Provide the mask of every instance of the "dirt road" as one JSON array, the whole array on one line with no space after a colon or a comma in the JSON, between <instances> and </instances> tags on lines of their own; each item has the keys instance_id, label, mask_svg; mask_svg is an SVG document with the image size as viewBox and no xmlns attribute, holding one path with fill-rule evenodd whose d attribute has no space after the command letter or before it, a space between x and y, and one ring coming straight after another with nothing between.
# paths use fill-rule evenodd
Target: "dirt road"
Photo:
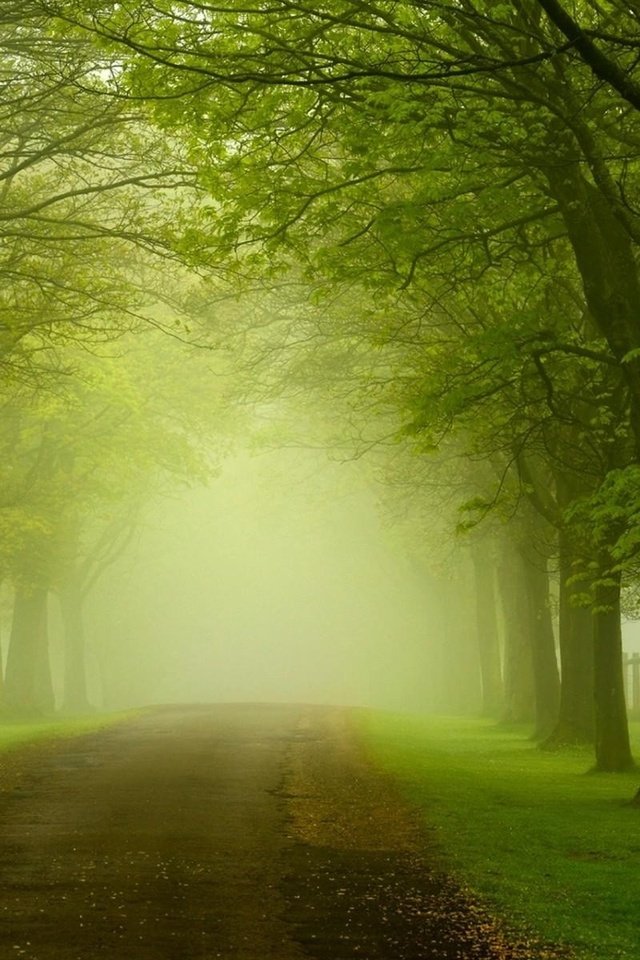
<instances>
[{"instance_id":1,"label":"dirt road","mask_svg":"<svg viewBox=\"0 0 640 960\"><path fill-rule=\"evenodd\" d=\"M5 759L0 781L0 959L57 960L301 960L305 958L385 960L499 960L534 957L528 948L506 945L493 925L447 881L430 871L428 850L415 819L388 784L364 759L350 728L348 711L315 707L222 705L209 707L165 708L96 734L33 749Z\"/></svg>"}]
</instances>

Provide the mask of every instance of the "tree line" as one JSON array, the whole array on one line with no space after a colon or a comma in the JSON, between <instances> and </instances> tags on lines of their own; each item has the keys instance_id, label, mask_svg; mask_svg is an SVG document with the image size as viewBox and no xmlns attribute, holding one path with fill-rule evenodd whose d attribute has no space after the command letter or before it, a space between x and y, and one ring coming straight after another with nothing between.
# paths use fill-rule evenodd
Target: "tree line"
<instances>
[{"instance_id":1,"label":"tree line","mask_svg":"<svg viewBox=\"0 0 640 960\"><path fill-rule=\"evenodd\" d=\"M518 716L525 698L536 703L538 733L549 743L593 741L599 770L621 770L632 765L623 690L619 610L637 583L640 393L638 145L640 138L635 70L640 14L633 4L580 2L571 9L553 0L434 2L423 0L388 2L276 0L266 5L151 1L113 5L94 0L32 0L27 18L3 11L8 63L26 64L7 100L13 126L7 156L9 250L29 276L15 283L13 316L36 331L39 296L62 312L47 321L54 337L100 304L99 329L135 312L135 282L117 252L124 245L138 257L164 257L217 273L243 304L257 287L280 319L264 325L251 309L230 316L251 339L253 375L267 388L315 393L363 432L382 433L410 452L408 473L441 477L446 497L453 495L473 553L479 594L485 598L495 585L492 564L504 572L505 649L501 668L490 604L480 604L480 664L485 707ZM60 123L47 147L39 125L21 128L26 88L31 110L49 99L46 124ZM549 571L557 570L560 667L556 663L548 595ZM85 129L75 115L84 97L101 125ZM87 274L53 297L49 289L83 268ZM187 217L174 215L184 195L195 198ZM53 169L59 166L75 185L61 187Z\"/></svg>"},{"instance_id":2,"label":"tree line","mask_svg":"<svg viewBox=\"0 0 640 960\"><path fill-rule=\"evenodd\" d=\"M221 431L224 419L212 385L210 358L186 343L189 285L179 250L180 224L191 204L195 177L175 144L169 152L165 138L138 109L86 84L98 68L94 48L82 38L56 33L53 22L31 5L2 4L0 11L2 149L0 155L0 273L1 463L0 526L0 576L8 618L6 661L0 703L2 715L38 716L55 708L48 635L49 597L58 597L64 634L63 710L75 713L89 708L85 658L84 602L110 566L135 539L149 501L180 485L209 477L215 457L209 437L213 421ZM183 389L187 370L190 390Z\"/></svg>"}]
</instances>

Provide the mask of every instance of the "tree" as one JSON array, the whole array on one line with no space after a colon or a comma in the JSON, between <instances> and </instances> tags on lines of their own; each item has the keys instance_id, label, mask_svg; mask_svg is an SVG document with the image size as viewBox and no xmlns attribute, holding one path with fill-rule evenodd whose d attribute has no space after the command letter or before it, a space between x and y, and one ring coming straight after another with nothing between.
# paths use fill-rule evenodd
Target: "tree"
<instances>
[{"instance_id":1,"label":"tree","mask_svg":"<svg viewBox=\"0 0 640 960\"><path fill-rule=\"evenodd\" d=\"M84 656L83 602L107 567L130 542L131 530L145 504L178 485L204 481L211 473L215 437L220 437L229 418L220 407L224 400L208 354L149 331L123 338L96 357L69 345L63 350L65 375L47 390L37 391L26 404L24 393L5 407L6 449L12 449L12 459L5 465L13 483L0 516L4 536L0 538L4 570L16 585L16 600L5 687L5 705L10 711L48 712L52 701L36 678L48 667L47 643L40 614L51 591L59 594L66 632L64 708L78 712L87 706Z\"/></svg>"},{"instance_id":2,"label":"tree","mask_svg":"<svg viewBox=\"0 0 640 960\"><path fill-rule=\"evenodd\" d=\"M76 37L55 35L35 4L28 1L17 9L14 4L0 3L0 58L2 150L0 154L0 278L0 361L4 376L42 378L46 373L39 361L42 345L78 339L101 342L139 325L144 316L143 305L148 299L148 282L162 290L161 274L152 265L177 260L171 225L177 221L193 178L176 143L169 150L165 140L131 104L118 103L100 93L99 81L91 90L87 80L98 77L90 45Z\"/></svg>"},{"instance_id":3,"label":"tree","mask_svg":"<svg viewBox=\"0 0 640 960\"><path fill-rule=\"evenodd\" d=\"M637 189L633 161L638 153L638 121L583 63L585 31L559 46L557 31L536 0L515 4L404 2L364 8L358 3L295 4L281 0L264 9L192 3L112 5L58 1L45 4L47 12L105 40L129 65L114 86L118 93L148 99L163 123L185 130L191 152L216 200L217 217L208 225L222 250L263 247L272 260L277 248L311 261L314 270L344 271L345 260L362 270L362 252L373 244L377 259L371 281L410 285L430 259L447 254L449 275L464 270L468 248L478 249L488 269L538 221L559 215L573 247L588 306L628 384L633 401L630 415L635 437L640 437L640 343L634 319L639 275L629 249L640 237L633 197ZM427 214L435 205L446 209L446 230L439 233ZM637 26L635 14L617 4L621 21ZM560 4L548 3L546 12L565 24ZM607 21L599 9L588 16Z\"/></svg>"},{"instance_id":4,"label":"tree","mask_svg":"<svg viewBox=\"0 0 640 960\"><path fill-rule=\"evenodd\" d=\"M482 695L482 714L491 718L499 715L503 707L503 689L498 628L495 563L491 555L491 551L476 545L472 552L475 586L476 613Z\"/></svg>"}]
</instances>

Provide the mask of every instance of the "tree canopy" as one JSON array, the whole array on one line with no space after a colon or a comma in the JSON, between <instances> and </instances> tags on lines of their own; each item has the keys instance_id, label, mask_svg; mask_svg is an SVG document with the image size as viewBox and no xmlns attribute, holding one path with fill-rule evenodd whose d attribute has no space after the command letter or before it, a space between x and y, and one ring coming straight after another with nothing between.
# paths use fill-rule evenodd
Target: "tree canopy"
<instances>
[{"instance_id":1,"label":"tree canopy","mask_svg":"<svg viewBox=\"0 0 640 960\"><path fill-rule=\"evenodd\" d=\"M6 171L2 229L6 229L6 363L23 364L29 382L39 381L33 356L42 341L111 339L149 322L165 326L155 304L165 295L165 264L187 264L207 277L202 295L209 347L243 344L233 394L263 401L285 394L332 411L344 444L388 438L423 462L456 459L463 477L460 527L468 531L496 517L534 582L535 562L523 545L538 523L560 568L561 648L569 649L575 626L567 596L592 604L599 765L618 769L631 761L622 718L619 625L620 593L636 576L640 419L639 124L635 62L640 35L635 4L520 0L516 3L329 0L270 0L266 5L153 0L109 4L96 0L29 0L23 18L0 6L6 57Z\"/></svg>"}]
</instances>

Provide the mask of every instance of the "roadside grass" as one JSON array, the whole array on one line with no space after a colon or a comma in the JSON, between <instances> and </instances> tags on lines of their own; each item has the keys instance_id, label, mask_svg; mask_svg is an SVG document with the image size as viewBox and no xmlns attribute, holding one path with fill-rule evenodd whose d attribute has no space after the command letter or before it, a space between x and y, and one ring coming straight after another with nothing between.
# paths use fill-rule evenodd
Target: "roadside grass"
<instances>
[{"instance_id":1,"label":"roadside grass","mask_svg":"<svg viewBox=\"0 0 640 960\"><path fill-rule=\"evenodd\" d=\"M136 710L105 714L97 713L71 717L56 717L47 720L27 722L0 719L0 755L4 754L18 748L47 740L54 740L73 737L101 730L137 716L142 711Z\"/></svg>"},{"instance_id":2,"label":"roadside grass","mask_svg":"<svg viewBox=\"0 0 640 960\"><path fill-rule=\"evenodd\" d=\"M541 751L529 740L524 729L505 728L488 721L401 715L361 710L355 721L374 762L395 778L407 799L424 811L425 823L440 865L474 891L512 928L535 935L544 941L570 945L580 960L640 960L640 808L629 803L640 785L640 772L628 774L588 774L592 759L590 750ZM636 757L640 758L640 722L631 724Z\"/></svg>"}]
</instances>

